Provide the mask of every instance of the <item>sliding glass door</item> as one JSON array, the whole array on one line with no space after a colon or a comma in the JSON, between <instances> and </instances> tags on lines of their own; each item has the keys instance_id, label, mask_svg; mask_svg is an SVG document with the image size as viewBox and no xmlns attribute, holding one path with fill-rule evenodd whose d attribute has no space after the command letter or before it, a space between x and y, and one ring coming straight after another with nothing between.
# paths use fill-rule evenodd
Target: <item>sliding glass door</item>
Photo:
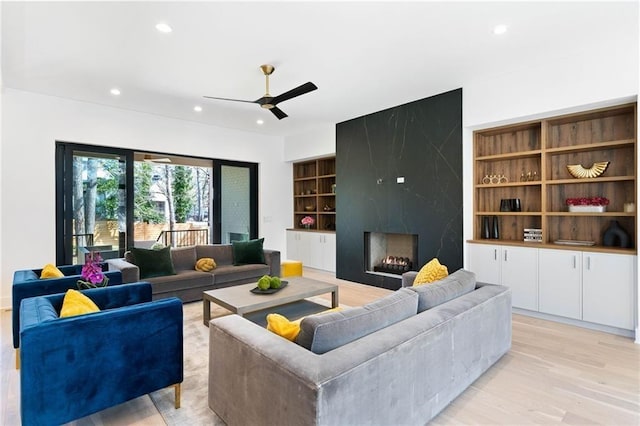
<instances>
[{"instance_id":1,"label":"sliding glass door","mask_svg":"<svg viewBox=\"0 0 640 426\"><path fill-rule=\"evenodd\" d=\"M56 261L58 265L83 263L87 252L100 252L103 259L122 257L129 247L153 248L163 246L175 247L211 243L227 243L258 238L258 167L256 163L236 162L158 153L144 153L128 150L61 142L56 142Z\"/></svg>"},{"instance_id":2,"label":"sliding glass door","mask_svg":"<svg viewBox=\"0 0 640 426\"><path fill-rule=\"evenodd\" d=\"M223 161L214 161L214 237L222 243L227 244L233 241L245 241L256 238L258 233L257 224L258 220L257 211L257 164L253 163L228 162Z\"/></svg>"},{"instance_id":3,"label":"sliding glass door","mask_svg":"<svg viewBox=\"0 0 640 426\"><path fill-rule=\"evenodd\" d=\"M58 143L56 147L56 172L57 198L56 202L57 226L57 264L83 264L86 253L99 252L104 259L121 257L127 244L127 239L131 231L131 193L128 189L132 170L132 154L122 150L63 143Z\"/></svg>"}]
</instances>

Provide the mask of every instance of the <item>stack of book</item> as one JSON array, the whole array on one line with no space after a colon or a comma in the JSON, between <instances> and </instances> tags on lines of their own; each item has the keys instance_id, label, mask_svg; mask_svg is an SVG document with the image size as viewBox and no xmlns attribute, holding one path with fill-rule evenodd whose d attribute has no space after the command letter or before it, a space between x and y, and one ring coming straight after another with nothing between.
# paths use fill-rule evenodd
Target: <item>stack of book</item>
<instances>
[{"instance_id":1,"label":"stack of book","mask_svg":"<svg viewBox=\"0 0 640 426\"><path fill-rule=\"evenodd\" d=\"M524 242L542 242L542 231L541 229L533 228L525 228L524 231Z\"/></svg>"}]
</instances>

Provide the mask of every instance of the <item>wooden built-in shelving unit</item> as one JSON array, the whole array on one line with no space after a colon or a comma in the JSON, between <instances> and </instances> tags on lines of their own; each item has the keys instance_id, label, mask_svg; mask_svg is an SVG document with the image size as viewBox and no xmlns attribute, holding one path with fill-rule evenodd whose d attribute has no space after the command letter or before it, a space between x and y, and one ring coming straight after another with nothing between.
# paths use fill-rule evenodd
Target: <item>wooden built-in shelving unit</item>
<instances>
[{"instance_id":1,"label":"wooden built-in shelving unit","mask_svg":"<svg viewBox=\"0 0 640 426\"><path fill-rule=\"evenodd\" d=\"M335 190L336 178L335 157L328 157L293 164L294 229L308 229L301 225L301 221L306 215L314 218L314 225L308 230L325 231L335 231L336 215Z\"/></svg>"},{"instance_id":2,"label":"wooden built-in shelving unit","mask_svg":"<svg viewBox=\"0 0 640 426\"><path fill-rule=\"evenodd\" d=\"M595 241L595 246L580 247L580 250L602 251L620 253L636 253L637 203L636 195L637 175L636 153L637 145L637 104L629 104L484 130L474 132L474 233L473 242L559 248L577 248L553 244L557 240ZM604 196L611 202L604 213L577 213L567 211L566 198ZM633 248L603 247L602 236L612 220L616 220L632 236ZM567 165L580 164L587 168L599 161L610 161L607 170L599 177L577 179L568 174ZM482 238L482 216L498 216L500 225L500 240ZM500 212L500 200L520 197L522 212ZM525 227L542 229L543 243L524 243L523 238ZM483 177L493 175L505 176L499 183L483 183ZM535 172L535 180L521 181L521 175ZM624 203L633 203L636 208L633 212L625 212Z\"/></svg>"}]
</instances>

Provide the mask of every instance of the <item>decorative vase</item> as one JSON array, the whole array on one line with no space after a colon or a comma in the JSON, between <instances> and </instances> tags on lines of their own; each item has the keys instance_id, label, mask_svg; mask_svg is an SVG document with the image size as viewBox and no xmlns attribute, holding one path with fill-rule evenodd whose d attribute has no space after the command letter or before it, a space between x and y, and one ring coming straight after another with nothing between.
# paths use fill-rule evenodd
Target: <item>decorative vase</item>
<instances>
[{"instance_id":1,"label":"decorative vase","mask_svg":"<svg viewBox=\"0 0 640 426\"><path fill-rule=\"evenodd\" d=\"M491 237L490 229L489 218L488 216L483 216L482 219L482 233L481 237L484 239L490 239Z\"/></svg>"},{"instance_id":2,"label":"decorative vase","mask_svg":"<svg viewBox=\"0 0 640 426\"><path fill-rule=\"evenodd\" d=\"M499 239L499 228L498 217L494 215L493 218L492 229L491 238L494 239Z\"/></svg>"},{"instance_id":3,"label":"decorative vase","mask_svg":"<svg viewBox=\"0 0 640 426\"><path fill-rule=\"evenodd\" d=\"M603 245L611 247L615 246L623 248L627 248L631 247L631 240L630 236L619 224L617 220L612 220L610 225L605 231L603 235Z\"/></svg>"}]
</instances>

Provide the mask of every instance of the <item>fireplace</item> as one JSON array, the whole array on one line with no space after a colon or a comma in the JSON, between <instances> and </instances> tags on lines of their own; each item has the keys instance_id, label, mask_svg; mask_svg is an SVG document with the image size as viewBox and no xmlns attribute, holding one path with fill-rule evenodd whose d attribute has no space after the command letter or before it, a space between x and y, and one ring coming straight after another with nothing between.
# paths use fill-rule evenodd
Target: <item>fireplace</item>
<instances>
[{"instance_id":1,"label":"fireplace","mask_svg":"<svg viewBox=\"0 0 640 426\"><path fill-rule=\"evenodd\" d=\"M377 232L365 232L365 271L369 273L399 277L405 272L412 270L417 258L418 248L418 235L414 234L381 233Z\"/></svg>"}]
</instances>

